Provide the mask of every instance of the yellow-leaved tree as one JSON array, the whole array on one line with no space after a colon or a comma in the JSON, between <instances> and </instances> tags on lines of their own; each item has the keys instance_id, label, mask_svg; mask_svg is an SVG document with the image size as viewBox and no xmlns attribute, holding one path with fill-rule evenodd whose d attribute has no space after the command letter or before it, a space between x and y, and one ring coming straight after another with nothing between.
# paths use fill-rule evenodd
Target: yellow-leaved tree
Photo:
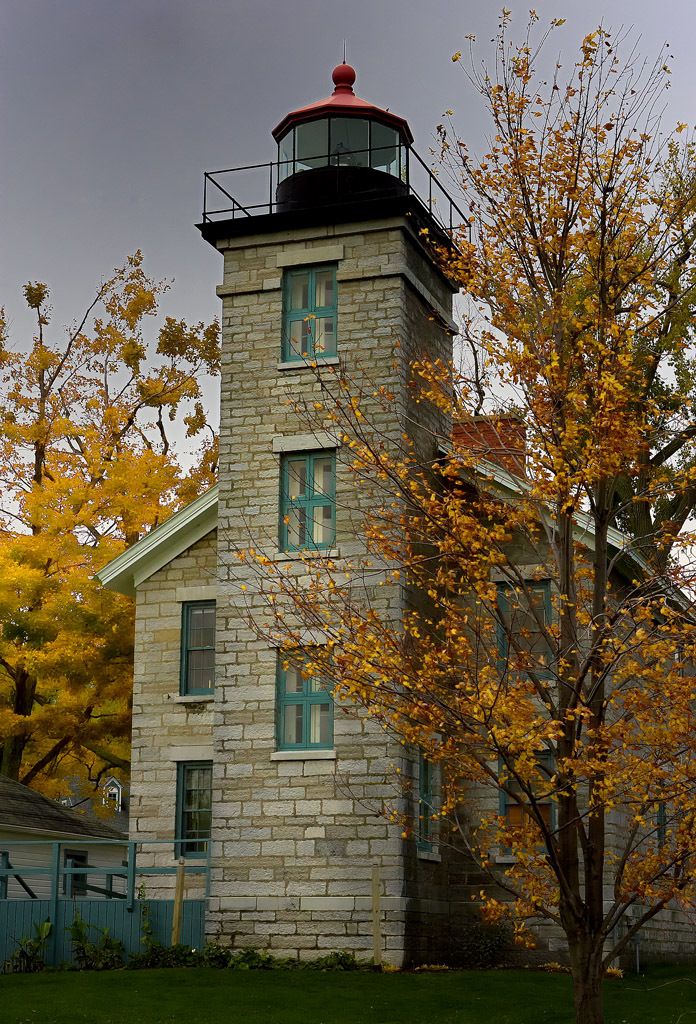
<instances>
[{"instance_id":1,"label":"yellow-leaved tree","mask_svg":"<svg viewBox=\"0 0 696 1024\"><path fill-rule=\"evenodd\" d=\"M82 319L60 333L49 322L48 288L42 283L27 283L23 292L36 317L36 334L28 347L12 342L4 318L0 318L0 470L3 485L0 512L0 773L56 796L81 783L96 783L106 770L128 771L132 666L133 613L130 601L103 590L93 575L105 563L214 481L217 440L207 424L200 391L203 377L219 373L218 323L192 325L167 317L159 327L155 344L148 346L145 327L156 317L159 297L166 286L147 277L138 252L98 288ZM186 469L178 458L172 432L198 440Z\"/></svg>"},{"instance_id":2,"label":"yellow-leaved tree","mask_svg":"<svg viewBox=\"0 0 696 1024\"><path fill-rule=\"evenodd\" d=\"M693 907L696 854L696 787L694 566L689 522L696 496L693 329L696 306L696 185L693 142L661 134L658 117L668 68L662 53L654 66L620 58L620 44L602 28L583 39L575 66L540 77L534 15L521 45L510 44L504 12L492 69L468 73L487 105L492 127L490 149L478 162L443 126L443 159L470 203L472 234L463 231L456 249L437 246L443 270L469 294L462 331L468 358L455 365L424 359L412 367L425 430L439 409L441 428L431 439L429 459L409 428L385 434L376 424L402 420L389 385L353 368L316 369L319 399L300 409L310 429L334 429L352 483L336 496L337 530L349 519L364 542L361 556L296 555L302 570L269 557L263 537L238 557L270 609L262 628L286 649L288 660L313 637L301 660L303 671L331 679L336 699L356 702L442 776L438 801L421 797L413 828L476 859L493 883L480 894L487 915L511 918L521 938L527 925L546 922L564 933L572 972L577 1024L601 1024L603 972L658 914ZM402 614L380 598L380 586L402 585Z\"/></svg>"}]
</instances>

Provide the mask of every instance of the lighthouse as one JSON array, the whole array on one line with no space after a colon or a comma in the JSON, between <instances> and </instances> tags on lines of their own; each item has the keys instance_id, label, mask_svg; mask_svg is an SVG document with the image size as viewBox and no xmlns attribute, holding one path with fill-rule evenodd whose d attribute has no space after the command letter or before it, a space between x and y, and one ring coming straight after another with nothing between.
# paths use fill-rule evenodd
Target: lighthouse
<instances>
[{"instance_id":1,"label":"lighthouse","mask_svg":"<svg viewBox=\"0 0 696 1024\"><path fill-rule=\"evenodd\" d=\"M368 402L364 412L387 442L407 434L425 459L436 457L436 441L452 429L439 412L417 407L408 385L410 361L421 356L451 358L453 288L427 246L427 238L446 244L456 207L413 150L413 136L405 119L358 97L355 92L356 71L344 62L334 69L331 95L287 113L271 132L277 149L269 164L207 174L202 236L222 254L222 356L219 477L217 509L215 685L211 719L210 874L206 933L238 947L254 945L284 956L315 957L334 950L348 950L363 958L378 954L393 964L442 955L445 865L433 834L407 839L378 810L394 799L394 765L413 779L415 799L433 801L435 785L414 751L407 751L357 709L337 705L320 683L292 670L253 626L266 612L238 552L250 546L299 573L307 552L330 556L336 565L361 549L351 512L360 502L339 435L324 421L309 425L297 415L298 405L310 410L320 397L321 372L362 373L389 386L396 397L390 412ZM375 590L374 601L398 619L408 600L398 581Z\"/></svg>"}]
</instances>

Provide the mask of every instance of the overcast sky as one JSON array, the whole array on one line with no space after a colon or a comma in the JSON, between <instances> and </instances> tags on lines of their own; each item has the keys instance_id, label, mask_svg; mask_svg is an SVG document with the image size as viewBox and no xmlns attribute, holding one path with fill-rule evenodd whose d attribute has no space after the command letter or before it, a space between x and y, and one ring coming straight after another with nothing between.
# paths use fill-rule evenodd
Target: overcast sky
<instances>
[{"instance_id":1,"label":"overcast sky","mask_svg":"<svg viewBox=\"0 0 696 1024\"><path fill-rule=\"evenodd\" d=\"M356 93L409 119L419 150L426 153L442 111L453 107L460 135L478 148L485 126L479 100L449 57L472 31L479 37L482 55L489 51L500 5L486 0L245 0L0 0L0 305L6 305L15 345L22 346L30 329L20 286L29 279L46 281L52 290L55 326L78 315L101 278L136 248L143 249L150 274L175 280L164 311L193 319L210 319L219 312L214 290L221 276L221 259L194 228L201 214L203 171L268 160L275 154L270 131L287 111L329 94L331 69L340 61L344 37L357 72ZM696 19L696 0L537 0L541 21L564 16L568 22L555 37L569 63L581 36L601 22L613 27L634 25L643 53L652 56L668 40L675 55L668 122L696 121L696 72L693 60ZM521 32L529 5L507 1Z\"/></svg>"}]
</instances>

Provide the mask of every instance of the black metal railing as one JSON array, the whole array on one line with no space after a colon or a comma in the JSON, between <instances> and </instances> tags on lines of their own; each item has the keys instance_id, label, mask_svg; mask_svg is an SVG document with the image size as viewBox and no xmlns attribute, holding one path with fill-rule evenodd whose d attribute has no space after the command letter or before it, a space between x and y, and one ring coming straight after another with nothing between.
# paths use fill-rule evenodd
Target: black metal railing
<instances>
[{"instance_id":1,"label":"black metal railing","mask_svg":"<svg viewBox=\"0 0 696 1024\"><path fill-rule=\"evenodd\" d=\"M204 174L203 223L276 213L285 205L276 198L277 185L288 180L288 160L276 160L271 162L230 168ZM320 167L345 166L378 170L393 180L396 187L418 199L442 230L451 235L458 230L469 230L469 219L454 201L435 175L413 148L406 148L405 159L400 160L400 175L392 175L371 161L372 154L366 150L321 154L294 161L293 166L297 175Z\"/></svg>"}]
</instances>

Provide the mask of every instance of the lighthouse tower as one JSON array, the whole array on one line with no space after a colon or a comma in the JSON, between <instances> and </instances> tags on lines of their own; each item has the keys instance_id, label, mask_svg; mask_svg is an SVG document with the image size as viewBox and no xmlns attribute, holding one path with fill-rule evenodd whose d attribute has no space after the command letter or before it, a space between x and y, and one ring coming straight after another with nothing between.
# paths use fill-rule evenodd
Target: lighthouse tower
<instances>
[{"instance_id":1,"label":"lighthouse tower","mask_svg":"<svg viewBox=\"0 0 696 1024\"><path fill-rule=\"evenodd\" d=\"M386 439L410 435L426 459L435 457L435 438L449 434L450 423L414 404L408 386L410 361L423 355L451 358L452 287L425 246L423 230L444 243L456 209L414 151L407 121L356 96L354 69L345 62L334 69L331 96L288 113L273 131L278 153L268 166L206 174L206 201L201 233L222 254L222 364L218 516L215 681L212 719L211 872L206 932L238 947L253 945L283 956L315 957L337 949L369 958L377 941L383 960L397 963L438 956L447 926L444 864L433 835L408 840L378 812L381 805L394 799L393 766L398 764L432 800L433 783L419 769L417 752L408 752L357 710L334 705L326 690L287 667L250 621L265 610L235 553L251 545L291 567L307 551L329 552L337 563L360 548L351 515L354 485L337 435L320 423L314 430L297 416L297 402L311 409L321 392L316 368L341 366L350 377L362 373L388 386L396 398L388 415L376 405L365 412ZM407 599L397 582L381 587L374 600L399 617ZM259 194L243 193L252 178ZM375 918L375 886L379 889L379 911Z\"/></svg>"}]
</instances>

